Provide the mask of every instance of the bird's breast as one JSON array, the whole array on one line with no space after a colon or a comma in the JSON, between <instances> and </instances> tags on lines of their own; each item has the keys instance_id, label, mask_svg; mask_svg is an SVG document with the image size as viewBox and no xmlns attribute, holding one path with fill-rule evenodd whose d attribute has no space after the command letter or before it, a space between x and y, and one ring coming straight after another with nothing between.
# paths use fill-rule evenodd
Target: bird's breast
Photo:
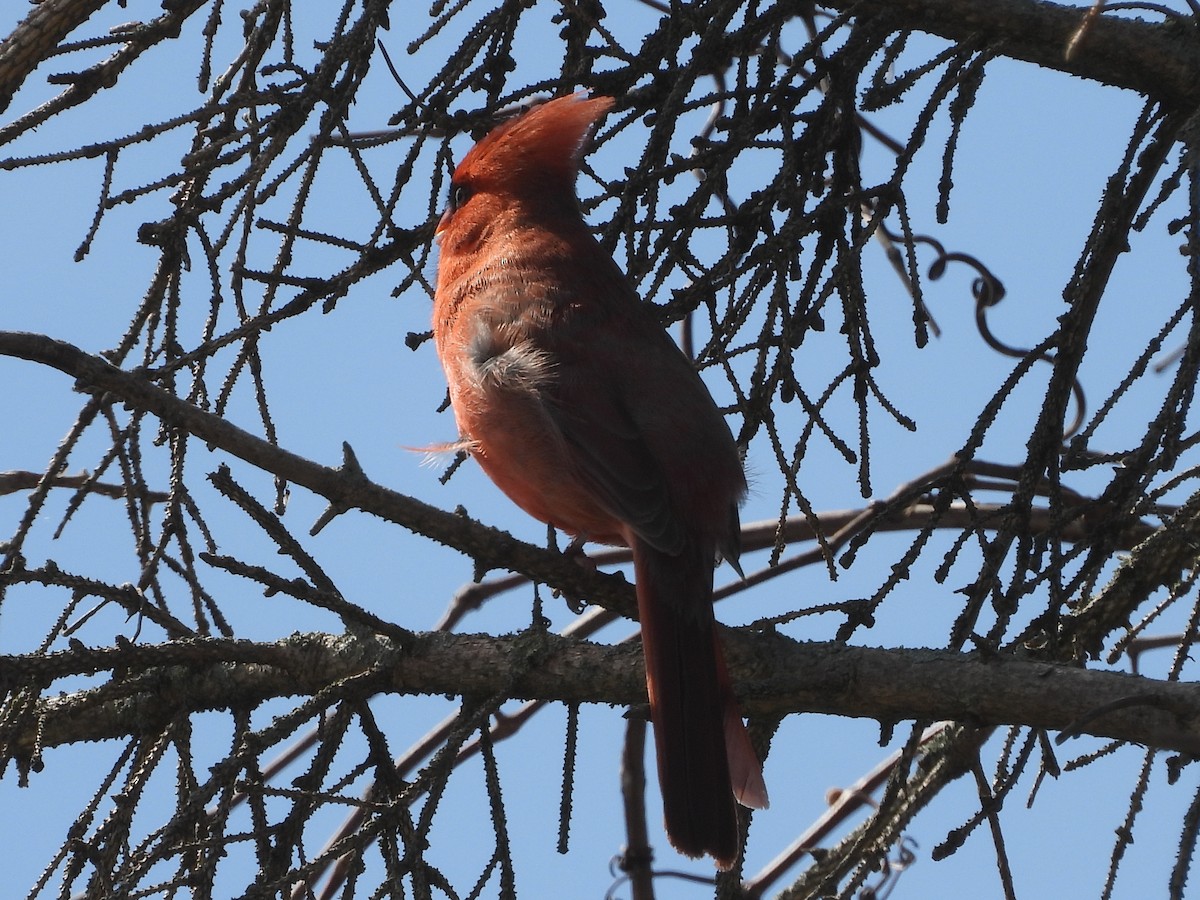
<instances>
[{"instance_id":1,"label":"bird's breast","mask_svg":"<svg viewBox=\"0 0 1200 900\"><path fill-rule=\"evenodd\" d=\"M477 281L467 289L469 295L451 304L454 314L438 334L438 351L448 380L452 405L460 434L485 472L513 501L531 515L572 534L585 534L595 541L625 543L624 525L598 503L576 473L573 459L551 409L556 400L559 366L546 331L554 302L542 286L528 282L515 284L492 273L484 285Z\"/></svg>"}]
</instances>

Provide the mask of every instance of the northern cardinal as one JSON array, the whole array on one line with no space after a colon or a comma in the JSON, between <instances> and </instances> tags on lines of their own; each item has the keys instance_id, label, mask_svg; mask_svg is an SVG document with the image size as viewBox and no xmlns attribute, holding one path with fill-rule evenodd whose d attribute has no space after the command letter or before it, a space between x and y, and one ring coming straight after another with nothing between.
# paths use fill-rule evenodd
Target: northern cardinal
<instances>
[{"instance_id":1,"label":"northern cardinal","mask_svg":"<svg viewBox=\"0 0 1200 900\"><path fill-rule=\"evenodd\" d=\"M710 854L722 869L731 867L740 849L735 799L752 808L768 806L761 768L735 702L712 609L713 569L719 554L737 566L740 532L738 509L747 487L733 435L697 373L586 226L574 188L584 144L613 99L575 94L550 101L496 127L466 155L452 176L448 207L437 228L440 249L433 317L435 345L447 378L461 443L502 491L527 513L577 538L631 547L667 837L679 851L693 857Z\"/></svg>"}]
</instances>

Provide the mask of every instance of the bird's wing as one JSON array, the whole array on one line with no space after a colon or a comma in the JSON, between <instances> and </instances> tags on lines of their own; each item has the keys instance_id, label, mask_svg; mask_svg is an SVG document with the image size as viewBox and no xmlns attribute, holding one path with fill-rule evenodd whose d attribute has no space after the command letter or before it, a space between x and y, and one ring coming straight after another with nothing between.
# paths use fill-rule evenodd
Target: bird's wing
<instances>
[{"instance_id":1,"label":"bird's wing","mask_svg":"<svg viewBox=\"0 0 1200 900\"><path fill-rule=\"evenodd\" d=\"M563 437L575 473L592 493L597 502L657 550L675 556L685 545L685 529L672 502L669 481L647 433L646 423L639 420L634 410L646 407L633 392L656 390L655 373L643 371L644 361L656 358L663 348L648 345L662 341L673 354L678 352L665 334L646 331L644 324L615 311L591 308L556 329L553 351L555 378L545 396L547 413Z\"/></svg>"},{"instance_id":2,"label":"bird's wing","mask_svg":"<svg viewBox=\"0 0 1200 900\"><path fill-rule=\"evenodd\" d=\"M626 524L646 542L662 552L673 555L681 552L685 542L684 530L673 509L667 480L620 390L620 384L590 376L586 358L583 362L559 362L556 389L546 408L563 437L575 472L594 495L597 502Z\"/></svg>"}]
</instances>

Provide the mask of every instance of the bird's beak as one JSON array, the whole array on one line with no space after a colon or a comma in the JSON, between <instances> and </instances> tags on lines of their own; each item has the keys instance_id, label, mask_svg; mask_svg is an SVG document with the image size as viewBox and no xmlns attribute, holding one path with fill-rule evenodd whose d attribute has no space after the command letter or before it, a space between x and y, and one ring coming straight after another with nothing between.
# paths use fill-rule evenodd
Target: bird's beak
<instances>
[{"instance_id":1,"label":"bird's beak","mask_svg":"<svg viewBox=\"0 0 1200 900\"><path fill-rule=\"evenodd\" d=\"M448 207L441 217L435 231L435 242L439 242L443 233L448 227L451 216L451 211Z\"/></svg>"}]
</instances>

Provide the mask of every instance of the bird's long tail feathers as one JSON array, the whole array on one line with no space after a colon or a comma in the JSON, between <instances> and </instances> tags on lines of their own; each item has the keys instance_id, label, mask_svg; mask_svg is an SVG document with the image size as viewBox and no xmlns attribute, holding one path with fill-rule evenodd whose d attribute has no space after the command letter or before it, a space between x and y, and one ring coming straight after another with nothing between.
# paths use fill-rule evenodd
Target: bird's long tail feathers
<instances>
[{"instance_id":1,"label":"bird's long tail feathers","mask_svg":"<svg viewBox=\"0 0 1200 900\"><path fill-rule=\"evenodd\" d=\"M740 844L735 800L759 808L766 806L766 792L759 763L735 702L711 611L713 548L689 545L680 556L667 555L636 539L633 549L646 672L667 834L674 848L689 856L711 855L722 870L734 865Z\"/></svg>"},{"instance_id":2,"label":"bird's long tail feathers","mask_svg":"<svg viewBox=\"0 0 1200 900\"><path fill-rule=\"evenodd\" d=\"M718 634L714 622L713 635L717 665L718 684L724 697L724 734L732 791L735 798L743 806L755 809L765 809L769 807L769 800L761 763L751 741L750 735L743 721L726 665Z\"/></svg>"}]
</instances>

